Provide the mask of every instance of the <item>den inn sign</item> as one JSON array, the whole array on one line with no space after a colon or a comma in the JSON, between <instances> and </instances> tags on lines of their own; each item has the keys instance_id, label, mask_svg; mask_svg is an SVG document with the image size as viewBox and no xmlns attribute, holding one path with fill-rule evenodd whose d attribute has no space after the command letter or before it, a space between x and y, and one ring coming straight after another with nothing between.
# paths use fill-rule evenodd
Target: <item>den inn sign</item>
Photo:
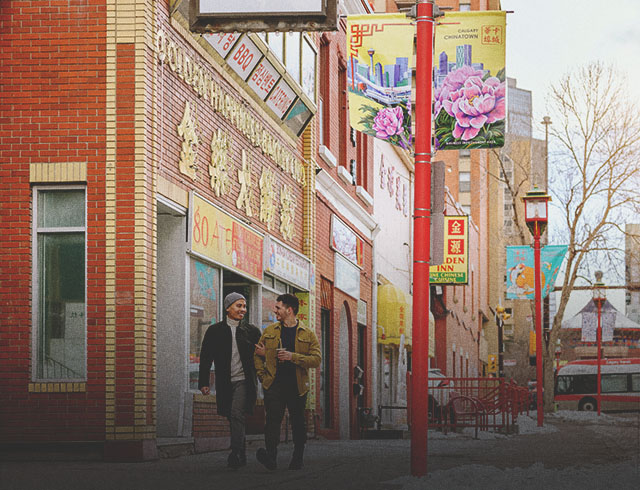
<instances>
[{"instance_id":1,"label":"den inn sign","mask_svg":"<svg viewBox=\"0 0 640 490\"><path fill-rule=\"evenodd\" d=\"M190 0L190 27L193 32L255 32L278 31L328 31L337 30L337 0Z\"/></svg>"}]
</instances>

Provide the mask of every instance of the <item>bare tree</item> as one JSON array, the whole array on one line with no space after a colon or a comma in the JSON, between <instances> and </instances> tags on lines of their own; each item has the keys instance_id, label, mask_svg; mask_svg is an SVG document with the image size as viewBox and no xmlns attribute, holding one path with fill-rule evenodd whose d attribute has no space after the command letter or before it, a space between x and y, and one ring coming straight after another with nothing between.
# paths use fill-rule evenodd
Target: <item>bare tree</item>
<instances>
[{"instance_id":1,"label":"bare tree","mask_svg":"<svg viewBox=\"0 0 640 490\"><path fill-rule=\"evenodd\" d=\"M625 78L613 67L594 61L566 75L552 87L548 100L551 115L554 122L549 131L556 150L550 166L550 189L554 204L563 215L562 224L557 226L558 234L554 234L554 241L568 245L562 291L548 341L543 347L544 367L544 407L547 412L553 408L553 357L562 319L573 288L578 279L593 277L589 270L595 260L600 268L604 263L613 265L619 262L621 243L611 238L622 236L629 211L637 213L640 194L640 114L637 105L629 96Z\"/></svg>"}]
</instances>

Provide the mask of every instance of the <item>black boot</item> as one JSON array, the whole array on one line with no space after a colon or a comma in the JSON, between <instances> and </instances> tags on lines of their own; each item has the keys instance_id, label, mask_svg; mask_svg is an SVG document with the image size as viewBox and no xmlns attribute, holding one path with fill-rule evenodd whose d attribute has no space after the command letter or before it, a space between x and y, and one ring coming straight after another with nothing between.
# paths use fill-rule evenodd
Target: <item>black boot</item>
<instances>
[{"instance_id":1,"label":"black boot","mask_svg":"<svg viewBox=\"0 0 640 490\"><path fill-rule=\"evenodd\" d=\"M227 464L229 468L237 469L241 466L240 455L236 450L232 450L228 457Z\"/></svg>"},{"instance_id":2,"label":"black boot","mask_svg":"<svg viewBox=\"0 0 640 490\"><path fill-rule=\"evenodd\" d=\"M256 454L257 460L262 464L269 470L274 470L277 468L276 455L277 453L274 451L268 451L264 448L259 448Z\"/></svg>"},{"instance_id":3,"label":"black boot","mask_svg":"<svg viewBox=\"0 0 640 490\"><path fill-rule=\"evenodd\" d=\"M242 468L242 466L246 466L247 462L246 453L243 449L239 454L239 464Z\"/></svg>"},{"instance_id":4,"label":"black boot","mask_svg":"<svg viewBox=\"0 0 640 490\"><path fill-rule=\"evenodd\" d=\"M289 465L289 470L297 470L302 469L304 465L303 461L304 449L304 445L299 446L295 446L291 461Z\"/></svg>"}]
</instances>

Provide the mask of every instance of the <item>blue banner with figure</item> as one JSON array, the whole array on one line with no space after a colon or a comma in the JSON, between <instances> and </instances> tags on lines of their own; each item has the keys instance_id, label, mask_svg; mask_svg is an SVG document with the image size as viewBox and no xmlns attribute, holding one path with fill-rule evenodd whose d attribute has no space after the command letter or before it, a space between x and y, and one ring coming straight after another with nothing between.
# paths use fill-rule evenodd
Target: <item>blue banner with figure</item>
<instances>
[{"instance_id":1,"label":"blue banner with figure","mask_svg":"<svg viewBox=\"0 0 640 490\"><path fill-rule=\"evenodd\" d=\"M507 299L534 299L535 288L534 279L534 250L529 246L508 246L506 249L507 279L506 283ZM549 245L542 248L540 257L541 267L542 298L546 297L555 283L556 278L567 250L568 245Z\"/></svg>"}]
</instances>

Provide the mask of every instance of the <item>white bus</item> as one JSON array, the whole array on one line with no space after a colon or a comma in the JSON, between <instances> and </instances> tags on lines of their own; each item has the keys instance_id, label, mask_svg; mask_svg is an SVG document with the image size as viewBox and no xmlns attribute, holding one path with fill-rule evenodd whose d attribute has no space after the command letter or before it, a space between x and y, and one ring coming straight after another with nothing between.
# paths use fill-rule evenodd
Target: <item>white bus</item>
<instances>
[{"instance_id":1,"label":"white bus","mask_svg":"<svg viewBox=\"0 0 640 490\"><path fill-rule=\"evenodd\" d=\"M640 410L640 358L622 358L618 359L601 359L601 410L619 411L624 410ZM570 362L559 369L556 377L555 390L555 399L559 409L593 411L597 410L597 360L580 360Z\"/></svg>"}]
</instances>

